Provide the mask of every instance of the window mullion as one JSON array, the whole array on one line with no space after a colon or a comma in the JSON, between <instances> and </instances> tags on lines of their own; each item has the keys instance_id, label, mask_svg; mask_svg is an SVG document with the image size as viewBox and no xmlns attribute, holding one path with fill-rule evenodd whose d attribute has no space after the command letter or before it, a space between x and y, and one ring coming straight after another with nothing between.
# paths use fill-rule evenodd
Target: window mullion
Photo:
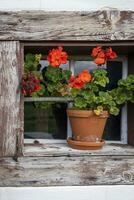
<instances>
[{"instance_id":1,"label":"window mullion","mask_svg":"<svg viewBox=\"0 0 134 200\"><path fill-rule=\"evenodd\" d=\"M74 60L70 60L69 63L69 69L71 70L72 74L73 76L74 74L75 61Z\"/></svg>"},{"instance_id":2,"label":"window mullion","mask_svg":"<svg viewBox=\"0 0 134 200\"><path fill-rule=\"evenodd\" d=\"M123 144L127 144L128 142L128 135L127 137L128 133L128 129L127 116L127 104L126 104L122 107L121 112L121 140ZM123 56L122 61L122 77L123 79L127 77L128 73L128 61L125 56L124 58Z\"/></svg>"}]
</instances>

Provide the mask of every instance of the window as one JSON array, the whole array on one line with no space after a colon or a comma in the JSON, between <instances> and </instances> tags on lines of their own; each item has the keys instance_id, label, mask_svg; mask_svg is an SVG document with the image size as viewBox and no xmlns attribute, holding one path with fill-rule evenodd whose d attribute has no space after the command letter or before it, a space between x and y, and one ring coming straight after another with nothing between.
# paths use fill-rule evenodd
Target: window
<instances>
[{"instance_id":1,"label":"window","mask_svg":"<svg viewBox=\"0 0 134 200\"><path fill-rule=\"evenodd\" d=\"M47 98L47 97L42 100L50 104L49 108L45 109L38 108L36 105L39 100L35 101L26 98L24 108L24 131L25 131L24 135L25 139L48 139L54 142L58 139L64 141L68 137L72 135L70 125L66 115L66 108L71 105L66 99L62 98ZM70 56L70 58L67 64L62 66L64 70L65 69L71 69L72 73L76 74L83 69L87 69L91 71L98 67L91 61L89 54L90 46L72 46L67 43L62 44ZM122 143L127 144L127 108L125 105L118 116L111 116L108 120L104 132L104 139L108 140ZM119 56L117 60L113 61L109 61L105 67L107 69L110 80L110 84L107 87L111 89L116 85L118 80L123 77L127 77L127 69L128 67L126 55L122 54L124 55ZM46 56L49 50L56 46L62 45L58 43L59 44L53 45L54 44L49 45L45 44L40 46L39 45L28 45L30 44L24 46L24 54L31 53L43 53L43 59L40 63L43 69L43 67L47 66ZM56 101L55 104L51 102Z\"/></svg>"}]
</instances>

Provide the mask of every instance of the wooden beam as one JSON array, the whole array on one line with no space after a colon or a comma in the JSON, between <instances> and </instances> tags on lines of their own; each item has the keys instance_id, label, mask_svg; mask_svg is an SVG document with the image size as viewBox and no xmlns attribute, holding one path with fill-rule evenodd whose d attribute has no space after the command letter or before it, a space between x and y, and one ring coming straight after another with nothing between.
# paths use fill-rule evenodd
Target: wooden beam
<instances>
[{"instance_id":1,"label":"wooden beam","mask_svg":"<svg viewBox=\"0 0 134 200\"><path fill-rule=\"evenodd\" d=\"M134 40L134 11L121 11L116 9L107 9L97 11L83 12L56 12L34 11L25 11L13 12L9 11L5 12L6 11L0 11L0 28L1 26L0 35L0 40L9 40L32 41L48 41L61 40L68 41L66 40L73 41L115 41L122 40L120 41L129 40Z\"/></svg>"},{"instance_id":2,"label":"wooden beam","mask_svg":"<svg viewBox=\"0 0 134 200\"><path fill-rule=\"evenodd\" d=\"M2 41L4 42L0 42L0 156L12 156L16 154L16 151L20 150L20 148L22 145L23 124L22 119L22 110L20 97L20 93L18 89L21 76L21 72L22 70L20 64L20 46L19 42L12 41L6 42Z\"/></svg>"},{"instance_id":3,"label":"wooden beam","mask_svg":"<svg viewBox=\"0 0 134 200\"><path fill-rule=\"evenodd\" d=\"M84 157L55 157L57 158L49 157L23 157L19 158L18 162L16 162L10 158L0 158L0 186L5 187L14 187L18 186L20 187L33 186L37 187L38 186L42 187L49 186L76 186L99 185L109 185L128 184L126 185L134 184L134 160L133 156L88 156Z\"/></svg>"}]
</instances>

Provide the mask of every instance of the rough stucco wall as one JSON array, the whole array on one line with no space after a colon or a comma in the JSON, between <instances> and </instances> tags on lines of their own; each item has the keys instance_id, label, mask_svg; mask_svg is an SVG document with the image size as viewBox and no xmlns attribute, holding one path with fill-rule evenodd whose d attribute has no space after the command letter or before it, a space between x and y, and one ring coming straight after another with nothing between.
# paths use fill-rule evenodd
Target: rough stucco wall
<instances>
[{"instance_id":1,"label":"rough stucco wall","mask_svg":"<svg viewBox=\"0 0 134 200\"><path fill-rule=\"evenodd\" d=\"M87 0L49 0L51 1L47 0L21 0L18 4L18 0L0 0L0 10L36 10L55 11L65 11L63 10L70 11L85 11L98 10L106 8L116 8L120 10L134 10L134 0L100 0L93 0L95 1Z\"/></svg>"}]
</instances>

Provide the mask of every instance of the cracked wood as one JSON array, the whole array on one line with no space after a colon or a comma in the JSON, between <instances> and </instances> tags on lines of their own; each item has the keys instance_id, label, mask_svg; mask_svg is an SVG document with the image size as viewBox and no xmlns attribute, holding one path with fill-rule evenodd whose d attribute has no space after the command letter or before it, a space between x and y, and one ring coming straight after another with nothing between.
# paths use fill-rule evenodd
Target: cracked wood
<instances>
[{"instance_id":1,"label":"cracked wood","mask_svg":"<svg viewBox=\"0 0 134 200\"><path fill-rule=\"evenodd\" d=\"M0 28L1 26L0 35L0 40L17 40L24 41L22 40L28 41L32 40L36 41L49 40L70 40L103 41L130 40L134 40L134 11L122 11L115 9L111 8L111 9L95 11L85 12L56 12L34 11L23 11L13 12L9 11L5 12L6 11L0 11Z\"/></svg>"},{"instance_id":2,"label":"cracked wood","mask_svg":"<svg viewBox=\"0 0 134 200\"><path fill-rule=\"evenodd\" d=\"M17 143L22 142L22 119L21 121L22 114L20 113L21 109L21 105L20 94L18 90L20 80L21 72L19 61L20 63L19 57L20 59L20 47L19 42L11 41L6 42L2 41L4 42L0 42L0 156L13 156L16 152L16 150L17 146L21 147L22 145Z\"/></svg>"},{"instance_id":3,"label":"cracked wood","mask_svg":"<svg viewBox=\"0 0 134 200\"><path fill-rule=\"evenodd\" d=\"M38 186L42 187L49 186L67 186L102 185L109 184L107 185L115 184L113 185L122 184L134 184L134 158L131 156L123 156L125 157L117 156L88 156L84 157L55 157L57 158L49 157L35 157L33 158L29 157L25 157L19 158L18 162L16 162L10 158L0 158L0 186L4 187L9 186L13 187L17 186L21 187L26 186L33 186L37 187Z\"/></svg>"}]
</instances>

